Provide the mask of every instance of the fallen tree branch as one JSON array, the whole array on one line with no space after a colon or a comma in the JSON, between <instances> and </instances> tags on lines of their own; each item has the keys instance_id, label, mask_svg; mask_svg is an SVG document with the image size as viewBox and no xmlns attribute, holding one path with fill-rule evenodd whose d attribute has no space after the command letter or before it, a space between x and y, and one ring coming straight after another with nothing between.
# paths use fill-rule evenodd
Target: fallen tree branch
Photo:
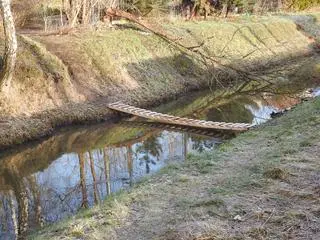
<instances>
[{"instance_id":1,"label":"fallen tree branch","mask_svg":"<svg viewBox=\"0 0 320 240\"><path fill-rule=\"evenodd\" d=\"M163 30L161 26L157 24L151 24L147 21L139 18L127 12L117 9L109 8L105 10L106 15L111 18L118 17L126 19L131 22L135 23L144 28L150 31L159 37L166 41L172 45L176 46L180 51L189 56L193 57L197 56L198 60L205 64L207 67L208 63L208 59L212 64L213 62L213 67L218 66L225 69L234 71L243 77L245 81L258 81L258 80L266 82L271 83L271 82L261 77L250 73L232 66L225 64L215 58L203 53L203 52L199 51L199 47L204 46L204 42L198 46L194 47L187 47L178 41L182 39L169 34L164 30Z\"/></svg>"}]
</instances>

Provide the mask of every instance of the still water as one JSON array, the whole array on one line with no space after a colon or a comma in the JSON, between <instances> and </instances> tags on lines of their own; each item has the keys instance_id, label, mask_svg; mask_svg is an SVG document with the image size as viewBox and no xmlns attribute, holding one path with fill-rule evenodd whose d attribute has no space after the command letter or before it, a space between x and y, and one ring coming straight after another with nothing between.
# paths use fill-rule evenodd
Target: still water
<instances>
[{"instance_id":1,"label":"still water","mask_svg":"<svg viewBox=\"0 0 320 240\"><path fill-rule=\"evenodd\" d=\"M236 135L232 132L224 131L220 132L186 128L181 129L163 124L159 124L136 120L132 121L123 121L116 124L102 124L91 126L75 127L63 129L51 137L43 141L21 146L0 154L0 239L14 239L20 228L22 234L45 224L52 223L74 214L80 209L98 204L110 194L131 186L145 176L156 172L167 164L186 161L188 154L194 154L213 149L225 140ZM295 84L295 88L289 85L277 86L268 86L252 85L215 93L209 91L198 93L179 99L154 110L175 115L215 121L238 122L244 122L258 124L265 122L274 114L290 108L301 101L301 99L320 95L320 88L315 87L318 83L308 83L308 90L303 86L299 87Z\"/></svg>"}]
</instances>

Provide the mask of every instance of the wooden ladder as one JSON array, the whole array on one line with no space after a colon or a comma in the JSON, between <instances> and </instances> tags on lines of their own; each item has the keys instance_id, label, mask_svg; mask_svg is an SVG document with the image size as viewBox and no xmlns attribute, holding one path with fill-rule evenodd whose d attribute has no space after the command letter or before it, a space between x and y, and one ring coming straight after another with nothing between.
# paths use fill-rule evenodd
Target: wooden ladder
<instances>
[{"instance_id":1,"label":"wooden ladder","mask_svg":"<svg viewBox=\"0 0 320 240\"><path fill-rule=\"evenodd\" d=\"M108 104L108 107L113 110L130 114L148 119L163 123L178 125L193 127L199 128L212 129L230 130L239 131L245 131L252 127L252 124L244 123L237 123L217 122L201 120L191 119L182 117L178 117L166 114L151 111L144 109L139 108L128 105L121 102L116 102L114 103Z\"/></svg>"}]
</instances>

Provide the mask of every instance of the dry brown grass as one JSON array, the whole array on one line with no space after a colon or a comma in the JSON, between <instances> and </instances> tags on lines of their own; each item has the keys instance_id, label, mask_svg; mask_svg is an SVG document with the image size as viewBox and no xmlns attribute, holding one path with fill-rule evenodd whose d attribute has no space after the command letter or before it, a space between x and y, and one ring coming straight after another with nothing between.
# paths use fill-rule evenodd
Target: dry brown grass
<instances>
[{"instance_id":1,"label":"dry brown grass","mask_svg":"<svg viewBox=\"0 0 320 240\"><path fill-rule=\"evenodd\" d=\"M272 168L274 169L270 169L264 172L264 175L265 177L277 180L283 180L287 179L288 175L287 171L283 170L279 168Z\"/></svg>"}]
</instances>

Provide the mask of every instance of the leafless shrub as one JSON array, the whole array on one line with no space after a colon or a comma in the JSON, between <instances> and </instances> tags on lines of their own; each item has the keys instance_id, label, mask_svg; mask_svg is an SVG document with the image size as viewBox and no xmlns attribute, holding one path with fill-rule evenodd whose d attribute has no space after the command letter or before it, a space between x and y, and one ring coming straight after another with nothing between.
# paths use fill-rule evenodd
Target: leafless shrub
<instances>
[{"instance_id":1,"label":"leafless shrub","mask_svg":"<svg viewBox=\"0 0 320 240\"><path fill-rule=\"evenodd\" d=\"M44 2L44 0L13 0L12 3L12 7L14 15L15 25L18 27L23 27L29 19L37 14L38 6L39 8L40 4Z\"/></svg>"}]
</instances>

